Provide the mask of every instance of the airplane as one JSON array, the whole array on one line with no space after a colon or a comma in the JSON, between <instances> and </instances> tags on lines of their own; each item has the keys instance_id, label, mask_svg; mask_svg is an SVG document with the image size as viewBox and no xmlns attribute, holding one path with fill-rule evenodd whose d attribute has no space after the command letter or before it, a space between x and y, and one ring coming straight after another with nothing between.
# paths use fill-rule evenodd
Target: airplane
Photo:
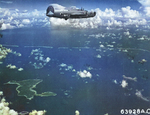
<instances>
[{"instance_id":1,"label":"airplane","mask_svg":"<svg viewBox=\"0 0 150 115\"><path fill-rule=\"evenodd\" d=\"M66 20L70 18L87 18L94 17L96 14L96 12L87 12L89 11L82 9L84 8L78 9L75 7L68 8L68 9L60 5L56 4L49 4L51 5L47 8L46 12L46 16L51 17L62 18Z\"/></svg>"}]
</instances>

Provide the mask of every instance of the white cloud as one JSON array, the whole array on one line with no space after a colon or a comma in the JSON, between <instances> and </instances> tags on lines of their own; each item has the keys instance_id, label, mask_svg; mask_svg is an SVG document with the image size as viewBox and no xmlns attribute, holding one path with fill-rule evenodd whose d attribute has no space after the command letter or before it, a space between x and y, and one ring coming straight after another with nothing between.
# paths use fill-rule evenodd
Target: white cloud
<instances>
[{"instance_id":1,"label":"white cloud","mask_svg":"<svg viewBox=\"0 0 150 115\"><path fill-rule=\"evenodd\" d=\"M3 14L3 16L10 16L11 14L9 10L10 9L4 9L6 10L2 10Z\"/></svg>"},{"instance_id":2,"label":"white cloud","mask_svg":"<svg viewBox=\"0 0 150 115\"><path fill-rule=\"evenodd\" d=\"M126 25L141 25L146 24L147 21L144 18L142 21L141 17L142 18L141 14L137 11L136 10L132 10L130 6L125 7L121 8L121 10L114 11L111 9L106 9L105 11L101 11L99 8L95 9L96 15L96 16L92 18L82 19L68 19L67 21L63 19L55 18L50 18L51 25L54 26L68 26L68 25L72 27L81 28L97 28L101 26L109 26L107 27L114 26L118 26L120 27Z\"/></svg>"},{"instance_id":3,"label":"white cloud","mask_svg":"<svg viewBox=\"0 0 150 115\"><path fill-rule=\"evenodd\" d=\"M3 23L1 29L3 30L7 29L11 29L16 28L9 23L5 24L6 23Z\"/></svg>"},{"instance_id":4,"label":"white cloud","mask_svg":"<svg viewBox=\"0 0 150 115\"><path fill-rule=\"evenodd\" d=\"M91 78L92 76L93 75L89 72L85 70L82 71L84 72L80 71L76 73L82 78L88 78L86 77Z\"/></svg>"},{"instance_id":5,"label":"white cloud","mask_svg":"<svg viewBox=\"0 0 150 115\"><path fill-rule=\"evenodd\" d=\"M66 20L58 18L58 19L52 17L51 19L50 17L50 21L52 25L54 25L58 26L59 24L59 26L64 25L69 25L69 20L66 21Z\"/></svg>"},{"instance_id":6,"label":"white cloud","mask_svg":"<svg viewBox=\"0 0 150 115\"><path fill-rule=\"evenodd\" d=\"M9 22L13 20L13 17L11 16L12 17L8 17L8 20Z\"/></svg>"},{"instance_id":7,"label":"white cloud","mask_svg":"<svg viewBox=\"0 0 150 115\"><path fill-rule=\"evenodd\" d=\"M144 7L144 10L146 14L146 16L150 17L150 0L138 0L140 4L141 3Z\"/></svg>"},{"instance_id":8,"label":"white cloud","mask_svg":"<svg viewBox=\"0 0 150 115\"><path fill-rule=\"evenodd\" d=\"M19 12L19 10L17 9L14 10L17 12Z\"/></svg>"},{"instance_id":9,"label":"white cloud","mask_svg":"<svg viewBox=\"0 0 150 115\"><path fill-rule=\"evenodd\" d=\"M106 8L104 12L102 11L98 8L98 9L95 10L97 11L99 16L106 17L112 17L116 15L116 12L111 9Z\"/></svg>"},{"instance_id":10,"label":"white cloud","mask_svg":"<svg viewBox=\"0 0 150 115\"><path fill-rule=\"evenodd\" d=\"M146 25L147 22L146 19L139 20L137 19L132 19L134 20L130 19L123 24L126 25L126 26L129 25L136 25L137 26L142 25Z\"/></svg>"},{"instance_id":11,"label":"white cloud","mask_svg":"<svg viewBox=\"0 0 150 115\"><path fill-rule=\"evenodd\" d=\"M10 4L14 2L11 1L0 1L0 2Z\"/></svg>"},{"instance_id":12,"label":"white cloud","mask_svg":"<svg viewBox=\"0 0 150 115\"><path fill-rule=\"evenodd\" d=\"M24 24L30 24L30 20L28 19L23 19L22 22Z\"/></svg>"},{"instance_id":13,"label":"white cloud","mask_svg":"<svg viewBox=\"0 0 150 115\"><path fill-rule=\"evenodd\" d=\"M108 21L106 25L109 26L122 26L122 22L120 21L118 21L113 18L112 18L109 20Z\"/></svg>"},{"instance_id":14,"label":"white cloud","mask_svg":"<svg viewBox=\"0 0 150 115\"><path fill-rule=\"evenodd\" d=\"M150 6L150 0L138 0L140 4L141 3L144 7L145 5L145 7Z\"/></svg>"},{"instance_id":15,"label":"white cloud","mask_svg":"<svg viewBox=\"0 0 150 115\"><path fill-rule=\"evenodd\" d=\"M150 7L145 7L145 10L144 11L146 12L146 16L150 17Z\"/></svg>"},{"instance_id":16,"label":"white cloud","mask_svg":"<svg viewBox=\"0 0 150 115\"><path fill-rule=\"evenodd\" d=\"M78 28L97 28L102 26L106 26L106 28L111 28L112 26L119 27L130 25L137 25L135 26L144 25L148 23L148 22L146 18L150 16L150 7L146 6L148 7L145 7L145 14L141 14L136 10L131 9L131 7L130 6L124 7L116 11L115 11L110 8L109 9L107 8L103 11L98 8L94 9L96 10L91 10L96 12L96 16L92 18L76 19L68 19L68 20L56 18L50 18L46 17L45 12L46 9L42 11L35 9L34 10L30 12L26 10L24 11L19 10L21 9L16 9L0 8L0 17L4 20L5 24L3 28L8 29L16 27L18 28L27 26L38 25L45 26L49 25L49 21L51 26L68 26ZM147 0L140 0L138 1L144 5L147 3L148 4L149 4ZM55 4L57 7L57 9L65 9L65 7ZM145 15L146 13L146 17L144 17ZM13 25L13 27L10 26Z\"/></svg>"},{"instance_id":17,"label":"white cloud","mask_svg":"<svg viewBox=\"0 0 150 115\"><path fill-rule=\"evenodd\" d=\"M121 88L126 88L128 86L128 82L127 84L126 80L122 80L121 86L123 87Z\"/></svg>"},{"instance_id":18,"label":"white cloud","mask_svg":"<svg viewBox=\"0 0 150 115\"><path fill-rule=\"evenodd\" d=\"M33 16L39 16L40 14L38 10L36 8L32 13Z\"/></svg>"},{"instance_id":19,"label":"white cloud","mask_svg":"<svg viewBox=\"0 0 150 115\"><path fill-rule=\"evenodd\" d=\"M16 27L21 28L25 26L22 24L20 24Z\"/></svg>"},{"instance_id":20,"label":"white cloud","mask_svg":"<svg viewBox=\"0 0 150 115\"><path fill-rule=\"evenodd\" d=\"M132 10L130 6L126 6L128 7L124 7L121 9L124 17L127 18L133 18L140 17L140 13L138 11L134 10Z\"/></svg>"}]
</instances>

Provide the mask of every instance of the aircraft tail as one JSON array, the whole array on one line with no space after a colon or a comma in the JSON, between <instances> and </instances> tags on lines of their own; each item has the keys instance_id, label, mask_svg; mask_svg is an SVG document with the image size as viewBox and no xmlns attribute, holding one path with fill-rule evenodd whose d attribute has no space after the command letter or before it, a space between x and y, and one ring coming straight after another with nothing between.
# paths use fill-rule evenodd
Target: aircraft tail
<instances>
[{"instance_id":1,"label":"aircraft tail","mask_svg":"<svg viewBox=\"0 0 150 115\"><path fill-rule=\"evenodd\" d=\"M54 10L53 6L49 6L46 11L46 15L49 16L53 15L54 14Z\"/></svg>"}]
</instances>

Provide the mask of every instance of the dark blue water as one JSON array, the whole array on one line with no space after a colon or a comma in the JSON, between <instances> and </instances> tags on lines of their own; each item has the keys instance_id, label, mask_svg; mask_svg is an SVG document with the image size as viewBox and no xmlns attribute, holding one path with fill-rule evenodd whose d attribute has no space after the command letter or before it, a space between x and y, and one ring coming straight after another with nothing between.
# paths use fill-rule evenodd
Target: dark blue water
<instances>
[{"instance_id":1,"label":"dark blue water","mask_svg":"<svg viewBox=\"0 0 150 115\"><path fill-rule=\"evenodd\" d=\"M132 27L130 29L131 34L136 34L132 39L128 38L124 35L122 30L117 29L107 30L105 28L93 29L81 29L62 27L33 27L29 28L15 29L1 31L4 37L0 39L0 43L6 47L12 49L13 53L11 53L3 60L3 64L0 65L0 82L1 86L0 90L4 90L4 95L8 101L12 102L11 108L15 109L17 111L31 111L35 109L38 110L46 110L48 115L74 115L75 110L79 110L82 115L102 115L106 113L110 115L119 115L121 109L146 109L150 106L149 102L146 102L136 97L135 93L137 88L138 90L145 89L142 93L145 97L149 97L149 66L150 62L148 57L150 56L148 41L138 41L136 37L143 35L142 29L140 32L136 33ZM35 97L31 100L27 100L25 97L17 96L16 85L5 85L5 83L11 80L21 81L27 79L41 79L44 81L36 86L35 90L39 93L47 91L51 91L57 94L55 97ZM137 77L138 82L128 81L128 88L121 88L122 75ZM82 71L87 70L92 74L92 78L81 78L77 73L78 71ZM17 69L11 70L5 67L9 64L16 65L18 68L21 67L25 70L19 72ZM41 55L45 60L48 56L51 60L48 62L38 61ZM147 60L147 63L141 64L137 62L143 58ZM106 36L102 37L93 37L90 35L96 35L100 33ZM31 54L32 50L37 50L37 54ZM37 67L40 63L43 65L37 68L33 65L35 62ZM17 56L14 52L21 53L21 56ZM62 64L66 64L68 66L59 66ZM116 79L117 85L112 81ZM128 52L124 52L123 50L128 50ZM104 47L100 47L100 45L104 45ZM101 57L97 58L99 54ZM144 34L148 35L148 32ZM38 56L38 59L34 58Z\"/></svg>"}]
</instances>

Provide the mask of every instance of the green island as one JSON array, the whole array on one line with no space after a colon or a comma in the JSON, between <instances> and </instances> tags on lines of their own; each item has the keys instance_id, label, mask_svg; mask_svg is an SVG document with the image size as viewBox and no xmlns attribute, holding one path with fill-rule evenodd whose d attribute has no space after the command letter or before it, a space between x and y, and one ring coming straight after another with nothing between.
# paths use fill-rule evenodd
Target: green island
<instances>
[{"instance_id":1,"label":"green island","mask_svg":"<svg viewBox=\"0 0 150 115\"><path fill-rule=\"evenodd\" d=\"M40 94L37 94L36 90L32 89L35 88L40 82L44 81L40 79L26 79L28 80L16 81L10 81L4 84L15 84L19 86L16 88L16 89L18 93L18 96L24 96L28 99L30 100L34 98L34 96L42 96L40 97L49 96L55 96L58 94L51 92L47 91L49 92L44 92Z\"/></svg>"}]
</instances>

